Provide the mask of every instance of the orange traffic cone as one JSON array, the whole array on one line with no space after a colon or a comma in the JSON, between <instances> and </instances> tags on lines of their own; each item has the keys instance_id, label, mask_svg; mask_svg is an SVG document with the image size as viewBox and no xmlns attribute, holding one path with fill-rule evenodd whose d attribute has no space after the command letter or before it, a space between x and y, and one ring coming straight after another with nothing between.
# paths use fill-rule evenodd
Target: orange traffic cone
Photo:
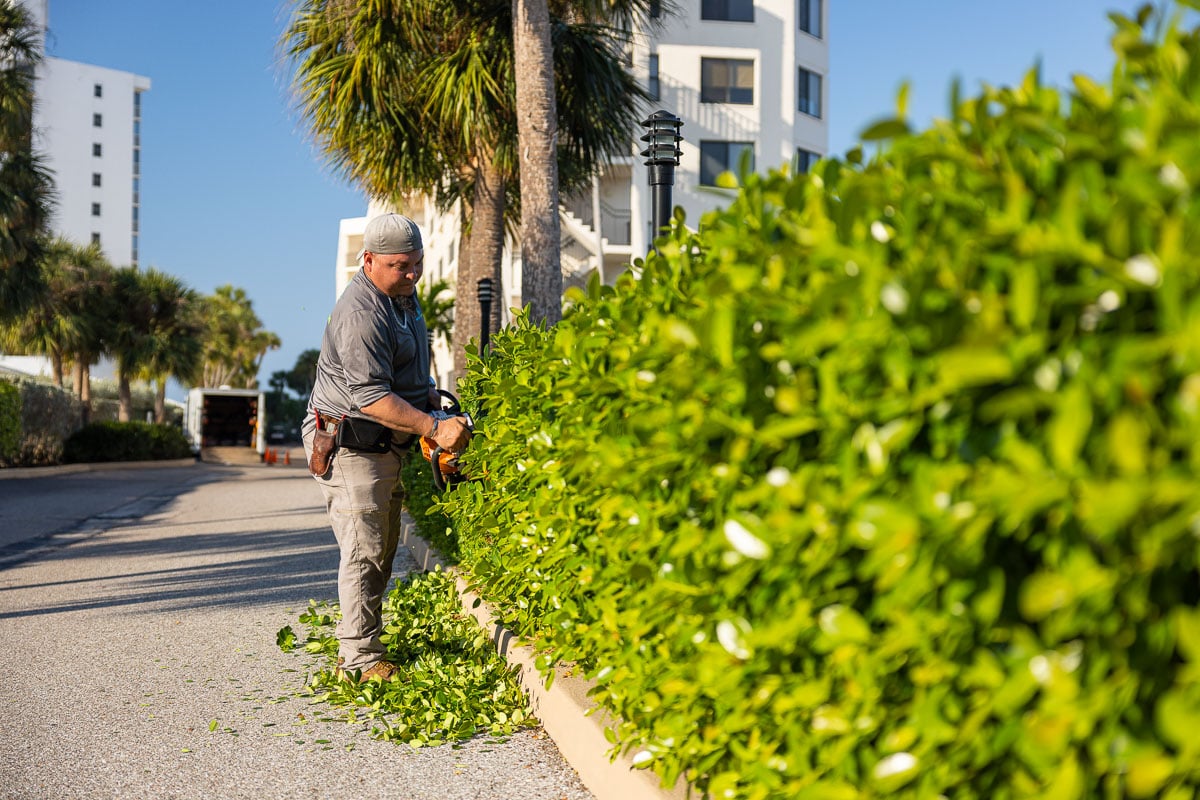
<instances>
[{"instance_id":1,"label":"orange traffic cone","mask_svg":"<svg viewBox=\"0 0 1200 800\"><path fill-rule=\"evenodd\" d=\"M284 455L284 465L291 465L290 454L290 450L285 450Z\"/></svg>"},{"instance_id":2,"label":"orange traffic cone","mask_svg":"<svg viewBox=\"0 0 1200 800\"><path fill-rule=\"evenodd\" d=\"M268 448L266 452L266 456L265 460L267 464L273 464L275 461L275 456L273 448Z\"/></svg>"}]
</instances>

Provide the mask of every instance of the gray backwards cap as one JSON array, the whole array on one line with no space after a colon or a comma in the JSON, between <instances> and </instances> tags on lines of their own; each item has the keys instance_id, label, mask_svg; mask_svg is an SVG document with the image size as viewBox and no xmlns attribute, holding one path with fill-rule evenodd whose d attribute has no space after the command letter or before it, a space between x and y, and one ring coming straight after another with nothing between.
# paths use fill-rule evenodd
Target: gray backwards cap
<instances>
[{"instance_id":1,"label":"gray backwards cap","mask_svg":"<svg viewBox=\"0 0 1200 800\"><path fill-rule=\"evenodd\" d=\"M363 252L370 252L378 254L403 254L423 249L421 233L416 223L403 215L392 213L372 218L366 225L363 242Z\"/></svg>"}]
</instances>

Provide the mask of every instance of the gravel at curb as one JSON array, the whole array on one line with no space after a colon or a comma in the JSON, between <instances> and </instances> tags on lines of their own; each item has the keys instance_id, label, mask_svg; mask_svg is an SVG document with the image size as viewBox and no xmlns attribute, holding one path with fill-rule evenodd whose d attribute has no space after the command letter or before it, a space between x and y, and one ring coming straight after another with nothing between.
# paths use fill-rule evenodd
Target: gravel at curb
<instances>
[{"instance_id":1,"label":"gravel at curb","mask_svg":"<svg viewBox=\"0 0 1200 800\"><path fill-rule=\"evenodd\" d=\"M467 587L466 581L447 565L438 552L416 534L413 520L406 515L401 540L418 568L428 572L439 566L454 573L463 610L472 615L490 635L499 653L520 670L520 682L530 699L531 708L566 760L598 800L682 800L688 797L687 786L681 779L670 789L661 788L659 778L649 770L635 769L629 756L622 754L613 762L608 755L611 745L603 734L608 717L600 712L586 714L593 706L587 695L593 683L560 670L556 675L551 688L547 689L535 665L532 648L517 644L513 633L494 621L495 616L489 606Z\"/></svg>"}]
</instances>

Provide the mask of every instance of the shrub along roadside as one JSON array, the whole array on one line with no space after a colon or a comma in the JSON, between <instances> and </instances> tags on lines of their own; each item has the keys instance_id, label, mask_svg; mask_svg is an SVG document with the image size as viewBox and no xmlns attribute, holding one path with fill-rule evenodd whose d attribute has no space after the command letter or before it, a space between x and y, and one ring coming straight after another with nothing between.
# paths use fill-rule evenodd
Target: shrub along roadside
<instances>
[{"instance_id":1,"label":"shrub along roadside","mask_svg":"<svg viewBox=\"0 0 1200 800\"><path fill-rule=\"evenodd\" d=\"M71 436L64 445L63 460L68 463L84 463L179 459L192 457L191 448L181 429L175 426L133 421L129 422L104 422L89 424Z\"/></svg>"},{"instance_id":2,"label":"shrub along roadside","mask_svg":"<svg viewBox=\"0 0 1200 800\"><path fill-rule=\"evenodd\" d=\"M522 636L539 639L545 662L578 661L598 683L595 700L618 718L613 741L670 783L679 775L716 797L1191 797L1200 786L1200 611L1196 532L1200 526L1200 208L1200 38L1169 28L1153 43L1142 34L1143 18L1118 22L1119 68L1107 88L1080 77L1064 114L1060 93L1028 80L957 104L952 119L922 134L899 136L874 162L826 160L809 176L750 176L730 210L706 216L694 238L677 219L669 242L614 289L593 284L549 333L526 324L496 337L463 383L464 400L486 410L464 465L487 479L463 484L442 507L454 522L460 554L484 596ZM898 119L876 131L893 136L904 128Z\"/></svg>"},{"instance_id":3,"label":"shrub along roadside","mask_svg":"<svg viewBox=\"0 0 1200 800\"><path fill-rule=\"evenodd\" d=\"M62 457L64 441L82 425L82 408L79 400L69 392L42 380L19 376L0 379L0 386L15 387L18 397L17 413L5 424L17 426L17 444L11 452L0 448L0 466L42 466L60 463Z\"/></svg>"},{"instance_id":4,"label":"shrub along roadside","mask_svg":"<svg viewBox=\"0 0 1200 800\"><path fill-rule=\"evenodd\" d=\"M21 407L19 392L15 385L7 381L0 380L0 464L6 463L17 456L20 440L21 429L20 422L20 411Z\"/></svg>"}]
</instances>

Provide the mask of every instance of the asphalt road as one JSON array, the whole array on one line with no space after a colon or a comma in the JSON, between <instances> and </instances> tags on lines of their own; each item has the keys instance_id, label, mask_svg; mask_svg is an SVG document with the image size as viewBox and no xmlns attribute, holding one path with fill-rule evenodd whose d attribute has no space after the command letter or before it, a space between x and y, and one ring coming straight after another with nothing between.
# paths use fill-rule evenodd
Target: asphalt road
<instances>
[{"instance_id":1,"label":"asphalt road","mask_svg":"<svg viewBox=\"0 0 1200 800\"><path fill-rule=\"evenodd\" d=\"M15 800L125 798L388 798L428 800L586 800L591 797L542 730L528 730L499 743L482 736L462 745L420 749L370 739L369 725L321 721L324 709L297 695L309 665L303 655L282 653L275 645L275 632L295 620L310 599L335 599L337 555L318 491L307 474L297 467L226 467L198 464L158 470L122 470L0 482L0 630L5 644L0 653L0 797ZM399 575L413 566L402 552L396 566Z\"/></svg>"},{"instance_id":2,"label":"asphalt road","mask_svg":"<svg viewBox=\"0 0 1200 800\"><path fill-rule=\"evenodd\" d=\"M139 466L115 467L83 472L74 472L59 468L10 470L0 469L0 554L30 540L77 528L84 522L95 517L106 526L117 520L135 518L162 504L196 482L220 478L198 465L177 466L180 462L168 462L172 465L149 468ZM32 477L11 478L12 473Z\"/></svg>"}]
</instances>

